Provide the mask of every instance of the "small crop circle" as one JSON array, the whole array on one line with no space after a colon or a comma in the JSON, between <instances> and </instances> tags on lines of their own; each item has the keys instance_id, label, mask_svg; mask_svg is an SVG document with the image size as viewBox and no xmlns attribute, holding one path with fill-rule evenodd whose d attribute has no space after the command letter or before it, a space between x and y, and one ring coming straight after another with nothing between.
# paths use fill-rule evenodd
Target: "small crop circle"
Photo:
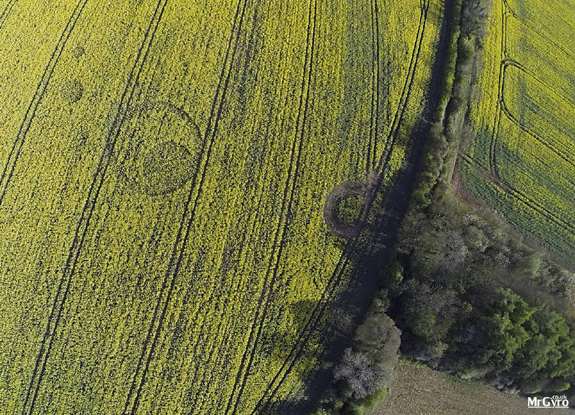
<instances>
[{"instance_id":1,"label":"small crop circle","mask_svg":"<svg viewBox=\"0 0 575 415\"><path fill-rule=\"evenodd\" d=\"M334 187L327 197L324 206L324 219L329 228L335 235L347 238L351 238L357 236L360 230L361 224L361 216L365 208L366 194L366 185L361 182L345 182Z\"/></svg>"},{"instance_id":2,"label":"small crop circle","mask_svg":"<svg viewBox=\"0 0 575 415\"><path fill-rule=\"evenodd\" d=\"M115 153L116 168L121 179L130 189L153 196L169 194L183 188L193 177L196 171L201 151L201 136L198 128L186 112L168 103L155 103L134 107L126 114L119 137L119 144Z\"/></svg>"},{"instance_id":3,"label":"small crop circle","mask_svg":"<svg viewBox=\"0 0 575 415\"><path fill-rule=\"evenodd\" d=\"M86 52L83 46L79 45L75 47L74 47L71 52L73 57L77 59L79 59L83 57L84 56Z\"/></svg>"},{"instance_id":4,"label":"small crop circle","mask_svg":"<svg viewBox=\"0 0 575 415\"><path fill-rule=\"evenodd\" d=\"M180 188L192 178L195 170L195 161L193 156L187 148L172 141L167 141L156 144L143 157L141 163L141 169L142 187L149 195L156 195L170 193Z\"/></svg>"},{"instance_id":5,"label":"small crop circle","mask_svg":"<svg viewBox=\"0 0 575 415\"><path fill-rule=\"evenodd\" d=\"M84 90L82 85L80 81L76 80L67 80L62 84L61 91L61 95L64 100L71 104L77 102L82 98Z\"/></svg>"}]
</instances>

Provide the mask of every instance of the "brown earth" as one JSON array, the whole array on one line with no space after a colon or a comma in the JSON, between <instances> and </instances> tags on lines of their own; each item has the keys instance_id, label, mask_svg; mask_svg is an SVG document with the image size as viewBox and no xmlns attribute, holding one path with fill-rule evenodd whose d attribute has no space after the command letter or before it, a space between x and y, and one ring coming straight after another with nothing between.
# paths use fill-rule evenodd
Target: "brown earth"
<instances>
[{"instance_id":1,"label":"brown earth","mask_svg":"<svg viewBox=\"0 0 575 415\"><path fill-rule=\"evenodd\" d=\"M501 392L491 387L476 382L462 380L437 371L410 363L400 362L396 369L394 382L384 403L367 412L366 415L518 415L575 414L575 410L537 409L527 409L527 399L514 394Z\"/></svg>"}]
</instances>

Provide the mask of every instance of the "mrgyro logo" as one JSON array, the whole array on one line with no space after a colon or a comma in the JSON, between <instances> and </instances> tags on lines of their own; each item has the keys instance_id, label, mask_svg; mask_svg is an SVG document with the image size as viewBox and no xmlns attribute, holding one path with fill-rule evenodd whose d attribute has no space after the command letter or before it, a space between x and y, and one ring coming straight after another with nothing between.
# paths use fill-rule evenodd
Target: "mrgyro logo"
<instances>
[{"instance_id":1,"label":"mrgyro logo","mask_svg":"<svg viewBox=\"0 0 575 415\"><path fill-rule=\"evenodd\" d=\"M569 402L566 395L555 395L551 397L536 398L538 397L528 397L528 408L532 408L535 409L539 408L554 409L569 409Z\"/></svg>"}]
</instances>

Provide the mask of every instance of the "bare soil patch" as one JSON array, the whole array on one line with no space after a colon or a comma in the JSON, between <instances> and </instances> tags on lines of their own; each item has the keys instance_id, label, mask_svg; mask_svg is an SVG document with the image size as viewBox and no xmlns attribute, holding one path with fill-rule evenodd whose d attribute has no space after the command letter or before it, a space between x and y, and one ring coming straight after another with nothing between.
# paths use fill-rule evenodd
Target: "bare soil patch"
<instances>
[{"instance_id":1,"label":"bare soil patch","mask_svg":"<svg viewBox=\"0 0 575 415\"><path fill-rule=\"evenodd\" d=\"M559 411L552 409L528 409L526 398L513 394L501 392L489 386L471 381L462 380L449 375L410 363L400 362L396 368L394 382L391 387L387 399L381 404L366 415L482 415L490 414L495 415L503 414L507 415L560 414L575 414L575 410L565 410Z\"/></svg>"}]
</instances>

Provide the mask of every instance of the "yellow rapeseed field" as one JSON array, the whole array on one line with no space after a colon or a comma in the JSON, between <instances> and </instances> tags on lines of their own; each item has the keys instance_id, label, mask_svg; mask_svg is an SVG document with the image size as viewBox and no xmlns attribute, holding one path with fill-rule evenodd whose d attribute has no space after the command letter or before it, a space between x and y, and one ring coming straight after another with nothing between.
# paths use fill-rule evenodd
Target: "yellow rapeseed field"
<instances>
[{"instance_id":1,"label":"yellow rapeseed field","mask_svg":"<svg viewBox=\"0 0 575 415\"><path fill-rule=\"evenodd\" d=\"M575 116L575 29L575 4L569 0L556 0L549 4L538 0L494 0L489 26L489 33L483 54L483 65L476 91L476 99L472 105L471 118L477 137L462 166L464 181L470 190L504 213L510 220L528 235L541 241L553 251L571 262L575 261L575 130L573 123Z\"/></svg>"},{"instance_id":2,"label":"yellow rapeseed field","mask_svg":"<svg viewBox=\"0 0 575 415\"><path fill-rule=\"evenodd\" d=\"M409 148L409 134L422 110L444 9L441 1L227 0L5 0L0 2L0 347L0 413L122 414L135 413L251 414L272 412L278 403L295 393L315 366L322 349L322 325L326 308L349 284L349 275L338 267L342 255L341 240L329 232L321 212L327 195L337 183L362 180L374 169L385 177L384 185L389 187Z\"/></svg>"}]
</instances>

